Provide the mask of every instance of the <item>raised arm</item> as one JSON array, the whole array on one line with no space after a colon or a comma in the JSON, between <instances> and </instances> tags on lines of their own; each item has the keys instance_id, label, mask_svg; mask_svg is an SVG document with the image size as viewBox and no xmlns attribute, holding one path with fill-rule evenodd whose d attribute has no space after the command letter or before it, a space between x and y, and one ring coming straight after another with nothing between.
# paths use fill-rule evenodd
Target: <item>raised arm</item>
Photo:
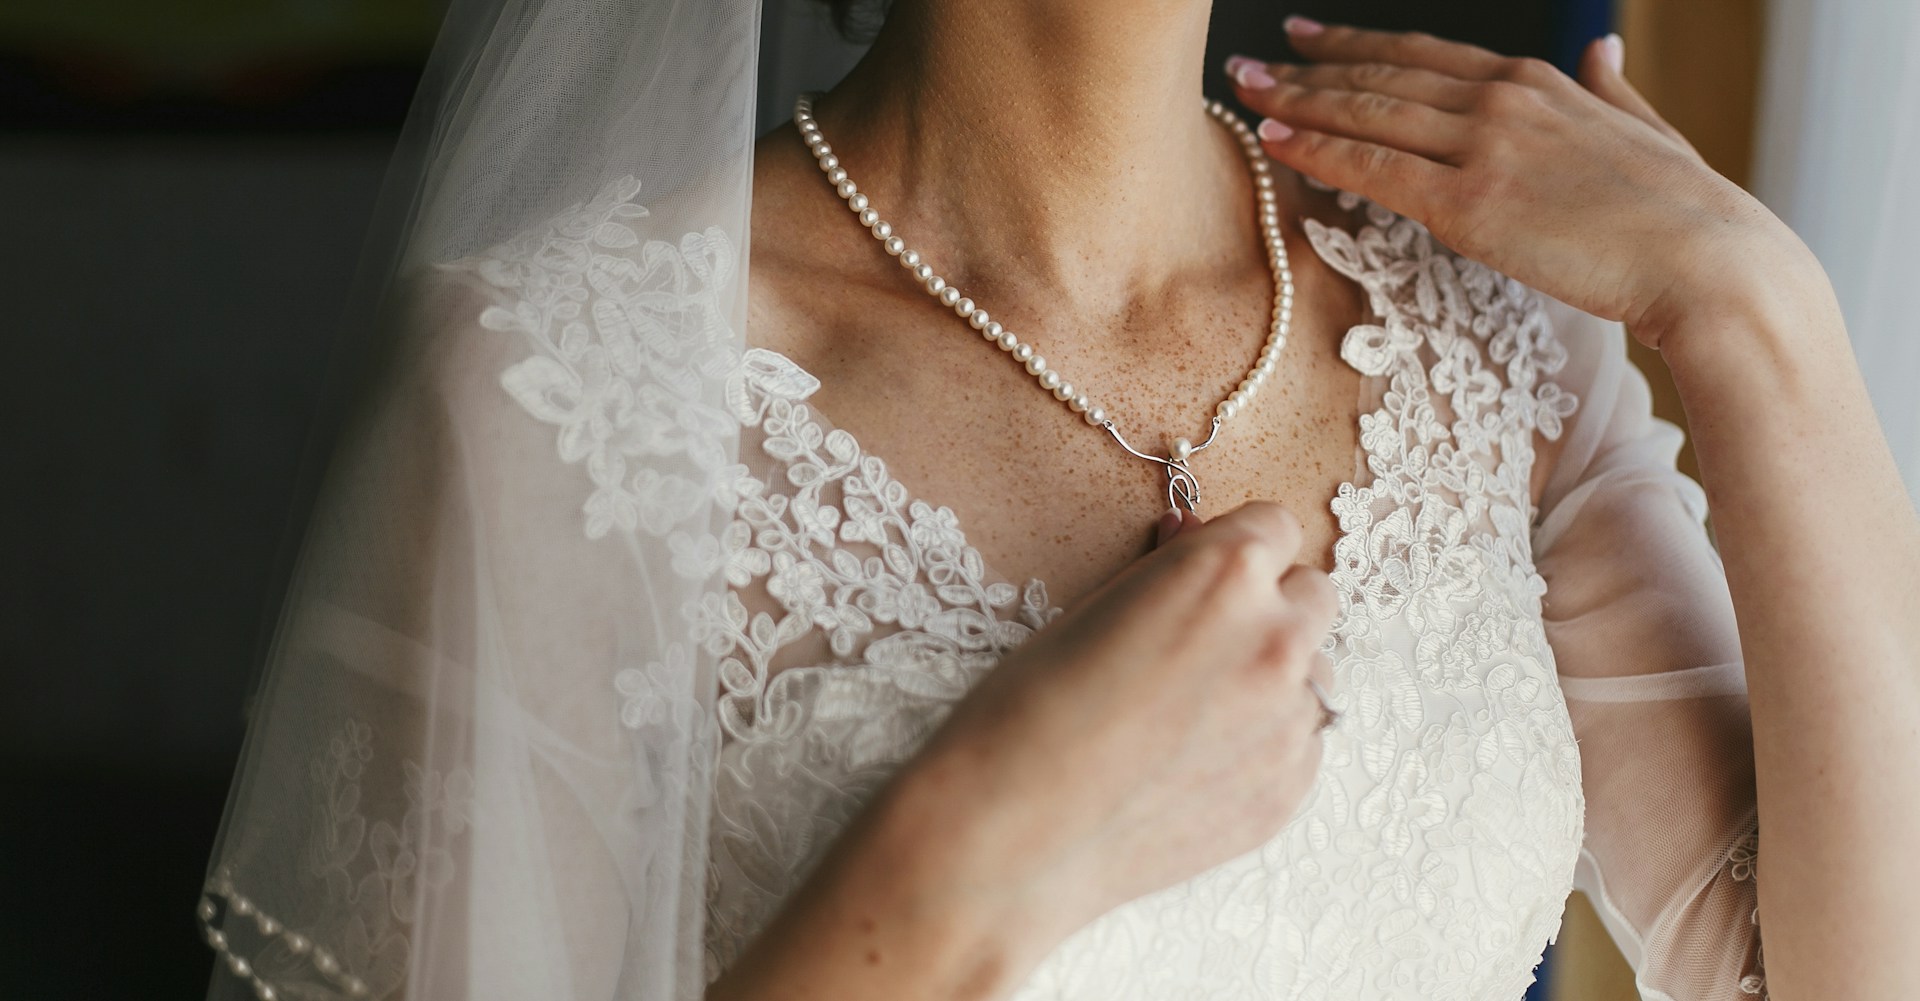
<instances>
[{"instance_id":1,"label":"raised arm","mask_svg":"<svg viewBox=\"0 0 1920 1001\"><path fill-rule=\"evenodd\" d=\"M1442 242L1588 313L1623 321L1633 337L1660 350L1672 368L1689 420L1736 618L1751 701L1762 852L1758 885L1770 990L1777 999L1903 997L1911 991L1901 958L1920 937L1920 857L1908 844L1920 821L1920 527L1867 399L1829 283L1805 245L1758 202L1709 168L1622 78L1617 38L1590 45L1577 83L1549 65L1426 36L1329 27L1294 19L1291 42L1314 63L1300 67L1234 65L1243 100L1276 120L1262 129L1275 159L1425 223Z\"/></svg>"}]
</instances>

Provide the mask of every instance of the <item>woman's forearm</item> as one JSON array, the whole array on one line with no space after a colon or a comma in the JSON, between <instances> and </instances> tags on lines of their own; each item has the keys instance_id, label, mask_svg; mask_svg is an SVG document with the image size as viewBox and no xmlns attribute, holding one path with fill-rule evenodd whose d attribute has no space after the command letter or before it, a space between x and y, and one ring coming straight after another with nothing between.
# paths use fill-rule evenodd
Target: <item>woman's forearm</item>
<instances>
[{"instance_id":1,"label":"woman's forearm","mask_svg":"<svg viewBox=\"0 0 1920 1001\"><path fill-rule=\"evenodd\" d=\"M1062 903L1008 875L1018 869L989 832L1000 826L982 819L989 800L977 787L977 776L959 756L923 756L904 769L843 832L816 869L745 952L706 992L705 1001L988 1001L1006 995L1076 924Z\"/></svg>"},{"instance_id":2,"label":"woman's forearm","mask_svg":"<svg viewBox=\"0 0 1920 1001\"><path fill-rule=\"evenodd\" d=\"M1772 996L1783 1001L1831 997L1891 999L1911 992L1904 956L1920 941L1920 857L1910 843L1920 828L1920 528L1866 394L1831 287L1805 247L1789 233L1765 225L1753 242L1761 252L1701 284L1713 289L1676 306L1656 337L1682 397L1737 615L1753 718L1761 840L1758 883L1766 963Z\"/></svg>"}]
</instances>

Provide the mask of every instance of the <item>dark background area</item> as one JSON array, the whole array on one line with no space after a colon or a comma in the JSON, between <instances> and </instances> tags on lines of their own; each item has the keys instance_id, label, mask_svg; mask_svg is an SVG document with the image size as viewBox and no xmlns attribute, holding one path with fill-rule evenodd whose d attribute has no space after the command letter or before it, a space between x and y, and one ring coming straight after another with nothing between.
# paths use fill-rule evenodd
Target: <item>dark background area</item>
<instances>
[{"instance_id":1,"label":"dark background area","mask_svg":"<svg viewBox=\"0 0 1920 1001\"><path fill-rule=\"evenodd\" d=\"M393 0L374 15L352 0L197 4L218 14L180 24L123 0L68 0L57 15L0 14L0 217L14 234L0 248L7 354L0 417L5 475L0 520L7 528L0 566L0 999L201 997L212 958L195 933L193 909L243 732L243 710L275 602L304 443L321 394L320 379L373 199L437 16L434 0ZM1221 0L1209 49L1216 65L1230 53L1281 54L1285 14L1428 31L1561 61L1607 27L1606 4L1508 0L1442 5L1394 0L1283 6ZM118 45L87 29L86 16L152 18L155 27L121 26Z\"/></svg>"}]
</instances>

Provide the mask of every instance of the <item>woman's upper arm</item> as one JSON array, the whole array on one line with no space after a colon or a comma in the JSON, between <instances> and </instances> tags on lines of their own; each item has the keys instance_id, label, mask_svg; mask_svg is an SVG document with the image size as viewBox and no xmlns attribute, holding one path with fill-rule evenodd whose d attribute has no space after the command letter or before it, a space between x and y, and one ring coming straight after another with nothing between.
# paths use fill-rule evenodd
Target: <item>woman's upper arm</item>
<instances>
[{"instance_id":1,"label":"woman's upper arm","mask_svg":"<svg viewBox=\"0 0 1920 1001\"><path fill-rule=\"evenodd\" d=\"M1555 379L1580 400L1547 473L1533 539L1536 564L1547 584L1542 617L1579 744L1587 802L1585 844L1575 881L1591 898L1649 998L1736 997L1761 990L1754 875L1757 840L1751 725L1734 611L1717 555L1705 528L1705 494L1673 465L1683 434L1652 415L1647 382L1628 359L1621 326L1551 302L1556 331L1570 357Z\"/></svg>"}]
</instances>

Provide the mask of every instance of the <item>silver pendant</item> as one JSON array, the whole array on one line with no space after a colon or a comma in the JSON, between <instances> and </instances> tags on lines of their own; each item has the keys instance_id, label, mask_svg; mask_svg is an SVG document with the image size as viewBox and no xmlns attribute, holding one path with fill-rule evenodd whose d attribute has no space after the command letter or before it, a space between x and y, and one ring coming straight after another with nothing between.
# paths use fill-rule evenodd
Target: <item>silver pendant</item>
<instances>
[{"instance_id":1,"label":"silver pendant","mask_svg":"<svg viewBox=\"0 0 1920 1001\"><path fill-rule=\"evenodd\" d=\"M1137 449L1127 442L1117 429L1116 422L1110 418L1102 421L1101 425L1121 447L1134 456L1162 466L1167 478L1168 507L1180 507L1195 513L1200 494L1197 478L1188 465L1191 456L1212 443L1222 423L1222 417L1214 416L1206 439L1196 445L1189 444L1184 438L1176 439L1165 457L1148 454Z\"/></svg>"}]
</instances>

